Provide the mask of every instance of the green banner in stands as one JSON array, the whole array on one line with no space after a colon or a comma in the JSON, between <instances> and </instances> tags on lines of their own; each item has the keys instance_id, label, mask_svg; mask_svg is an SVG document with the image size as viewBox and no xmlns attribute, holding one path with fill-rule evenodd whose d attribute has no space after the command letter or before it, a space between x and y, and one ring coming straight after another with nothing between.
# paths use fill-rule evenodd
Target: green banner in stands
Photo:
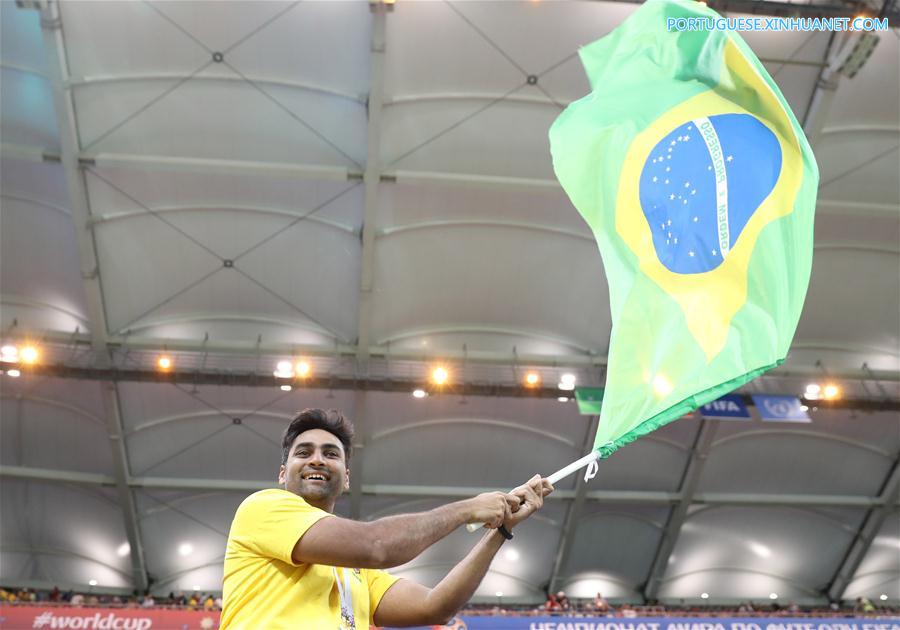
<instances>
[{"instance_id":1,"label":"green banner in stands","mask_svg":"<svg viewBox=\"0 0 900 630\"><path fill-rule=\"evenodd\" d=\"M590 387L580 387L575 389L575 395L580 414L585 415L599 415L604 393L604 388Z\"/></svg>"}]
</instances>

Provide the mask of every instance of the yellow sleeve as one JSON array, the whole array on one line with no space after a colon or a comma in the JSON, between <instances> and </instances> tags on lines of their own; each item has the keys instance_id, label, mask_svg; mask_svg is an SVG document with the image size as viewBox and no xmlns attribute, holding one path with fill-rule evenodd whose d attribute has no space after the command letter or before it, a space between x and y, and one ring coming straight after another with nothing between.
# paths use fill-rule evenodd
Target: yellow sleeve
<instances>
[{"instance_id":1,"label":"yellow sleeve","mask_svg":"<svg viewBox=\"0 0 900 630\"><path fill-rule=\"evenodd\" d=\"M237 510L231 529L231 539L233 543L254 554L277 559L289 564L295 564L291 557L295 544L312 525L331 514L310 505L297 495L287 491L273 489L255 493L246 499Z\"/></svg>"},{"instance_id":2,"label":"yellow sleeve","mask_svg":"<svg viewBox=\"0 0 900 630\"><path fill-rule=\"evenodd\" d=\"M391 586L401 579L391 575L384 571L372 569L365 570L368 587L370 619L369 620L370 625L374 625L374 614L384 595Z\"/></svg>"}]
</instances>

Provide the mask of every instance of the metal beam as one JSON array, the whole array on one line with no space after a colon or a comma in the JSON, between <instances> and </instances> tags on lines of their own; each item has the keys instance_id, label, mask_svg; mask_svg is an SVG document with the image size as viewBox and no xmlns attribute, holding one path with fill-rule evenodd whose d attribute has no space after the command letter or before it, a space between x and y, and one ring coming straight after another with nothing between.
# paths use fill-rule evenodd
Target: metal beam
<instances>
[{"instance_id":1,"label":"metal beam","mask_svg":"<svg viewBox=\"0 0 900 630\"><path fill-rule=\"evenodd\" d=\"M299 178L320 180L345 181L352 178L352 173L345 167L306 164L189 157L108 153L84 154L79 155L79 163L86 166L95 166L99 168L128 168L146 171L177 172L187 172L198 174L251 175L295 179Z\"/></svg>"},{"instance_id":2,"label":"metal beam","mask_svg":"<svg viewBox=\"0 0 900 630\"><path fill-rule=\"evenodd\" d=\"M43 39L48 58L48 66L53 94L55 112L60 135L61 152L59 160L63 168L75 226L80 268L90 326L91 343L98 357L105 355L108 330L99 273L99 266L94 235L90 227L90 207L85 177L78 161L80 143L73 101L64 86L68 76L68 61L64 42L58 0L49 0L40 11Z\"/></svg>"},{"instance_id":3,"label":"metal beam","mask_svg":"<svg viewBox=\"0 0 900 630\"><path fill-rule=\"evenodd\" d=\"M883 506L900 507L900 498L889 499L881 497L834 495L815 495L736 493L698 493L693 496L694 504L780 507L836 507L867 508ZM250 493L258 490L275 487L273 480L237 480L193 478L131 477L128 483L131 488ZM19 479L87 485L114 486L116 482L114 476L30 467L0 465L0 478ZM361 484L362 495L381 496L435 497L469 497L485 492L496 491L495 487L435 486L426 485ZM680 493L660 491L597 490L585 492L585 500L616 504L666 505L678 503L681 499ZM574 499L577 493L572 490L557 490L548 498L553 501Z\"/></svg>"},{"instance_id":4,"label":"metal beam","mask_svg":"<svg viewBox=\"0 0 900 630\"><path fill-rule=\"evenodd\" d=\"M357 520L361 517L361 506L363 490L362 479L364 472L365 451L368 441L368 436L366 410L366 392L357 390L354 397L353 414L352 420L356 433L350 469L350 515L352 519Z\"/></svg>"},{"instance_id":5,"label":"metal beam","mask_svg":"<svg viewBox=\"0 0 900 630\"><path fill-rule=\"evenodd\" d=\"M580 473L577 480L574 500L569 504L560 538L554 563L549 583L549 592L556 592L556 586L563 568L566 564L570 555L577 523L581 516L581 512L587 495L588 483ZM585 437L582 444L581 452L589 452L592 447L600 416L590 416Z\"/></svg>"},{"instance_id":6,"label":"metal beam","mask_svg":"<svg viewBox=\"0 0 900 630\"><path fill-rule=\"evenodd\" d=\"M278 357L296 355L340 359L356 358L357 346L353 344L337 344L333 346L257 343L256 339L240 342L205 342L201 339L158 339L142 336L110 335L107 344L108 348L158 352L164 346L171 353L221 354L258 357L263 356ZM506 366L517 365L556 368L582 368L605 367L607 358L603 353L585 351L550 355L530 355L499 352L447 349L441 351L441 356L450 361L466 360L469 364ZM56 345L72 350L73 346L90 345L91 337L87 333L45 330L32 332L45 344ZM829 375L837 379L894 382L900 382L900 370L854 370L830 371ZM822 377L821 369L814 367L782 365L767 372L766 377L797 378ZM388 357L388 347L370 346L369 357L399 361L423 361L422 352L390 350ZM7 336L10 343L28 341L24 336L12 331Z\"/></svg>"},{"instance_id":7,"label":"metal beam","mask_svg":"<svg viewBox=\"0 0 900 630\"><path fill-rule=\"evenodd\" d=\"M82 153L79 158L80 164L100 167L138 168L142 171L176 171L203 174L255 175L271 177L306 178L319 180L350 181L363 179L363 172L333 166L284 162L261 162L194 157L108 153L95 154ZM410 185L457 186L469 188L515 192L563 191L557 180L551 179L527 178L458 173L395 170L381 172L380 181ZM831 215L857 218L861 215L895 217L898 209L897 204L873 203L818 199L817 208ZM37 146L0 143L0 154L5 158L34 162L60 162L60 155ZM894 127L858 126L858 128L844 127L824 129L821 135L858 131L862 133L896 133Z\"/></svg>"},{"instance_id":8,"label":"metal beam","mask_svg":"<svg viewBox=\"0 0 900 630\"><path fill-rule=\"evenodd\" d=\"M718 426L718 420L702 419L684 471L679 489L680 500L671 510L650 570L643 594L646 601L654 601L656 597L667 567L669 558L676 544L690 507Z\"/></svg>"},{"instance_id":9,"label":"metal beam","mask_svg":"<svg viewBox=\"0 0 900 630\"><path fill-rule=\"evenodd\" d=\"M870 508L827 589L827 594L830 601L840 603L846 590L888 516L895 507L900 495L900 455L895 460L891 469L882 485L878 498L881 504L876 507Z\"/></svg>"},{"instance_id":10,"label":"metal beam","mask_svg":"<svg viewBox=\"0 0 900 630\"><path fill-rule=\"evenodd\" d=\"M44 363L20 366L21 374L102 381L121 382L182 383L191 385L210 384L229 386L264 387L274 388L285 383L270 372L234 372L205 368L185 368L163 372L151 367L127 368L118 366L102 367ZM424 375L419 379L406 376L399 378L388 375L372 375L364 377L356 374L325 374L292 381L291 385L308 389L381 391L409 393L418 388L429 389ZM524 388L519 382L506 381L458 383L447 389L445 393L466 396L495 396L515 398L557 398L561 392L555 387ZM805 404L817 406L821 409L850 409L879 411L900 410L900 400L842 398L834 401L808 401L801 399ZM753 406L752 398L745 396L747 404Z\"/></svg>"},{"instance_id":11,"label":"metal beam","mask_svg":"<svg viewBox=\"0 0 900 630\"><path fill-rule=\"evenodd\" d=\"M117 385L113 383L105 383L103 387L103 400L107 424L108 435L112 452L116 483L121 508L124 515L126 532L130 547L130 555L136 588L142 591L150 586L143 547L137 508L130 482L130 472L124 433L121 418L121 406Z\"/></svg>"},{"instance_id":12,"label":"metal beam","mask_svg":"<svg viewBox=\"0 0 900 630\"><path fill-rule=\"evenodd\" d=\"M369 358L372 306L371 302L374 279L374 257L381 172L380 146L384 88L385 29L387 8L382 1L369 4L373 15L370 65L371 73L371 85L368 102L367 157L364 175L364 211L362 232L361 273L358 298L357 361L363 374Z\"/></svg>"},{"instance_id":13,"label":"metal beam","mask_svg":"<svg viewBox=\"0 0 900 630\"><path fill-rule=\"evenodd\" d=\"M60 138L61 155L60 159L64 172L76 230L79 260L85 295L91 339L95 360L101 368L109 366L110 358L107 345L108 330L95 237L91 224L90 202L84 173L79 162L80 143L77 119L71 94L66 87L69 76L69 64L63 33L60 9L58 0L49 0L40 7L43 41L49 57L48 65ZM121 416L116 384L112 382L104 386L103 399L114 467L115 483L121 504L126 532L131 550L132 569L135 586L143 591L148 587L148 579L134 500L129 484L129 470L126 450L123 442Z\"/></svg>"},{"instance_id":14,"label":"metal beam","mask_svg":"<svg viewBox=\"0 0 900 630\"><path fill-rule=\"evenodd\" d=\"M862 36L861 32L832 33L827 47L824 54L824 65L821 69L803 119L802 127L808 138L811 146L815 147L823 134L832 102L838 88L841 77L840 70Z\"/></svg>"}]
</instances>

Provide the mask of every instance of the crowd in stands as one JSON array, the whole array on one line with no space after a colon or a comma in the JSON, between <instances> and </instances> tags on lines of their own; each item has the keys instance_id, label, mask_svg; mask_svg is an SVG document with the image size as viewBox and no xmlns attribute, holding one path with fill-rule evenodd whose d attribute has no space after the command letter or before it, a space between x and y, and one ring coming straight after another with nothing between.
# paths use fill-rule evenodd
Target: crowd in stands
<instances>
[{"instance_id":1,"label":"crowd in stands","mask_svg":"<svg viewBox=\"0 0 900 630\"><path fill-rule=\"evenodd\" d=\"M562 591L548 594L546 602L542 606L526 605L471 605L461 611L460 615L483 616L531 616L552 615L581 617L586 616L601 616L623 618L650 617L770 617L879 616L900 614L900 607L877 606L867 598L859 597L852 606L802 607L793 602L783 607L777 603L757 604L746 602L738 606L690 605L634 605L627 603L611 604L600 592L592 599L571 599ZM194 592L188 594L170 592L167 597L134 594L128 595L63 591L55 587L50 591L0 587L0 603L17 604L64 605L80 607L169 608L212 611L221 610L222 602L220 595Z\"/></svg>"},{"instance_id":2,"label":"crowd in stands","mask_svg":"<svg viewBox=\"0 0 900 630\"><path fill-rule=\"evenodd\" d=\"M25 603L58 604L73 606L103 607L152 608L181 608L193 610L220 610L222 605L221 595L205 594L197 592L187 594L170 592L168 597L159 597L148 594L141 596L136 594L128 595L63 591L56 587L49 591L45 591L26 588L19 589L0 587L0 603Z\"/></svg>"}]
</instances>

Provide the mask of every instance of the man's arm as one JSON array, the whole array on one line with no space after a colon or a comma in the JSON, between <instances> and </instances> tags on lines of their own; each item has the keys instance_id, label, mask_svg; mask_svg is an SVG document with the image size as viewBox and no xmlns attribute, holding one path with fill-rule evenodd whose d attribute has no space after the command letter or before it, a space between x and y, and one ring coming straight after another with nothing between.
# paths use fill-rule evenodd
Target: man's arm
<instances>
[{"instance_id":1,"label":"man's arm","mask_svg":"<svg viewBox=\"0 0 900 630\"><path fill-rule=\"evenodd\" d=\"M479 542L460 563L456 565L438 585L430 589L409 580L401 579L386 591L374 614L375 625L396 627L444 624L469 601L486 574L491 562L505 540L499 532L493 529L484 535ZM519 510L509 516L503 523L507 529L511 529L523 521L543 505L543 497L552 492L554 487L537 475L526 484L515 489L512 493L521 503Z\"/></svg>"},{"instance_id":2,"label":"man's arm","mask_svg":"<svg viewBox=\"0 0 900 630\"><path fill-rule=\"evenodd\" d=\"M511 494L494 492L482 494L470 499L453 503L425 512L387 517L370 522L359 522L337 517L323 518L310 527L295 544L291 559L296 563L311 563L358 568L372 568L381 569L401 565L416 557L425 549L464 524L472 522L485 522L490 528L497 528L519 505L519 499Z\"/></svg>"}]
</instances>

